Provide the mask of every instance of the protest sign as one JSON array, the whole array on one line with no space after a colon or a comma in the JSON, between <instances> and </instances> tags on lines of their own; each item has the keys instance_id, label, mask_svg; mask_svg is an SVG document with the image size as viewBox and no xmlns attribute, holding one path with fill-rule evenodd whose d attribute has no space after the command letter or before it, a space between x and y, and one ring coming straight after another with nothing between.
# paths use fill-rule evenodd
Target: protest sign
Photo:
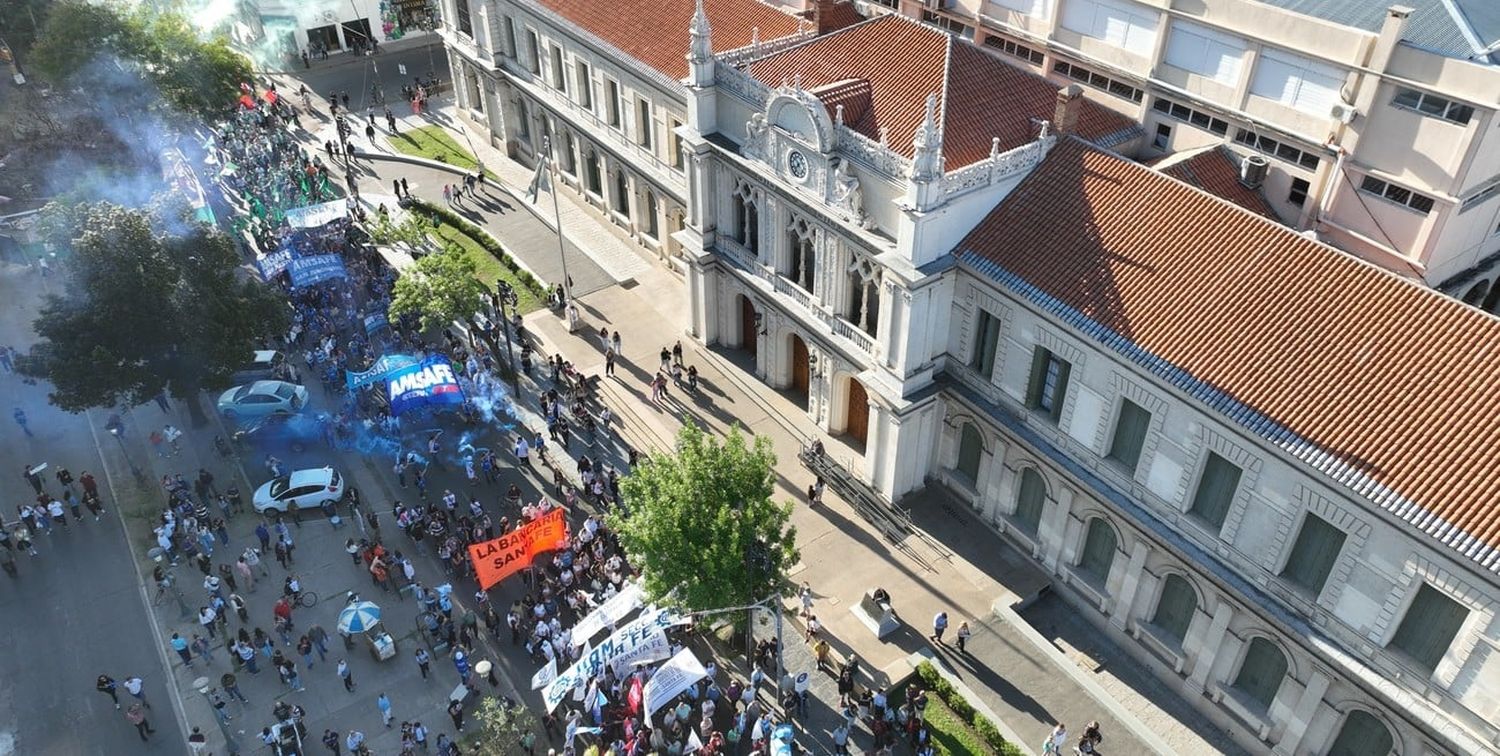
<instances>
[{"instance_id":1,"label":"protest sign","mask_svg":"<svg viewBox=\"0 0 1500 756\"><path fill-rule=\"evenodd\" d=\"M283 247L262 256L257 263L263 277L269 280L278 275L286 269L293 258L293 251L289 248Z\"/></svg>"},{"instance_id":2,"label":"protest sign","mask_svg":"<svg viewBox=\"0 0 1500 756\"><path fill-rule=\"evenodd\" d=\"M572 632L572 640L575 645L582 645L605 627L613 626L630 613L641 606L643 601L643 593L640 584L633 582L628 584L612 597L601 604L576 624Z\"/></svg>"},{"instance_id":3,"label":"protest sign","mask_svg":"<svg viewBox=\"0 0 1500 756\"><path fill-rule=\"evenodd\" d=\"M469 555L482 589L486 590L506 577L530 565L535 555L562 547L565 536L565 526L562 509L556 509L496 539L469 546Z\"/></svg>"},{"instance_id":4,"label":"protest sign","mask_svg":"<svg viewBox=\"0 0 1500 756\"><path fill-rule=\"evenodd\" d=\"M681 620L670 610L659 609L644 614L618 630L563 672L544 689L544 702L548 712L552 712L568 693L608 667L614 667L617 671L631 664L665 658L669 655L670 646L663 631Z\"/></svg>"},{"instance_id":5,"label":"protest sign","mask_svg":"<svg viewBox=\"0 0 1500 756\"><path fill-rule=\"evenodd\" d=\"M531 680L531 690L537 690L544 688L549 683L557 677L557 660L555 656L547 662L548 663L534 674Z\"/></svg>"},{"instance_id":6,"label":"protest sign","mask_svg":"<svg viewBox=\"0 0 1500 756\"><path fill-rule=\"evenodd\" d=\"M290 226L298 228L310 228L324 225L347 215L347 204L343 199L287 210L285 214L285 218Z\"/></svg>"},{"instance_id":7,"label":"protest sign","mask_svg":"<svg viewBox=\"0 0 1500 756\"><path fill-rule=\"evenodd\" d=\"M691 650L684 648L658 669L644 687L644 696L646 709L645 713L648 718L678 695L706 676L707 672Z\"/></svg>"},{"instance_id":8,"label":"protest sign","mask_svg":"<svg viewBox=\"0 0 1500 756\"><path fill-rule=\"evenodd\" d=\"M346 277L346 273L342 259L336 254L325 254L292 259L288 265L293 287L299 288L313 285L329 279Z\"/></svg>"}]
</instances>

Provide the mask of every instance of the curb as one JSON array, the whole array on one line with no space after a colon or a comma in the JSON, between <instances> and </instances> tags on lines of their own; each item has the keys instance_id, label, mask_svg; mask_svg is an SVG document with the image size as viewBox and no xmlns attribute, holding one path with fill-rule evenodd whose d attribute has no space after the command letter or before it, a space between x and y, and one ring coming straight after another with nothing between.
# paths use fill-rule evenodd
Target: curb
<instances>
[{"instance_id":1,"label":"curb","mask_svg":"<svg viewBox=\"0 0 1500 756\"><path fill-rule=\"evenodd\" d=\"M929 648L923 648L907 657L906 661L914 670L921 662L928 662L944 680L963 696L968 704L991 722L1005 739L1023 753L1031 756L1035 753L1025 744L1025 740L1016 733L1003 719L999 717L980 700L973 690L950 670L947 663L939 657Z\"/></svg>"}]
</instances>

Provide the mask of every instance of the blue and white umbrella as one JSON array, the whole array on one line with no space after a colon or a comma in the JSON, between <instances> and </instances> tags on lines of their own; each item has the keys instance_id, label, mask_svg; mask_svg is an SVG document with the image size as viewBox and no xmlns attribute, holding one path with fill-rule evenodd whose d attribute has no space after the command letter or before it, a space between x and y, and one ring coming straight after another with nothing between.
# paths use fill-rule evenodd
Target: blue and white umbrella
<instances>
[{"instance_id":1,"label":"blue and white umbrella","mask_svg":"<svg viewBox=\"0 0 1500 756\"><path fill-rule=\"evenodd\" d=\"M380 608L372 602L366 601L359 601L349 605L341 611L338 621L338 630L342 633L362 633L367 631L379 622L381 614Z\"/></svg>"}]
</instances>

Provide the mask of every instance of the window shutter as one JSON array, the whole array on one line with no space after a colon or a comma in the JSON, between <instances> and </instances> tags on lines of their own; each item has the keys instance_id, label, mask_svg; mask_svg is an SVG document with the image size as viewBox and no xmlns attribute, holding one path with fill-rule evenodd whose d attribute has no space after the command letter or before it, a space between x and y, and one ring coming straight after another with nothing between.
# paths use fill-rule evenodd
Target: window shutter
<instances>
[{"instance_id":1,"label":"window shutter","mask_svg":"<svg viewBox=\"0 0 1500 756\"><path fill-rule=\"evenodd\" d=\"M1065 404L1071 368L1072 364L1059 360L1060 367L1058 372L1052 406L1050 414L1054 423L1059 422Z\"/></svg>"},{"instance_id":2,"label":"window shutter","mask_svg":"<svg viewBox=\"0 0 1500 756\"><path fill-rule=\"evenodd\" d=\"M1118 418L1108 457L1118 462L1133 473L1137 468L1152 415L1143 408L1128 399L1122 399Z\"/></svg>"},{"instance_id":3,"label":"window shutter","mask_svg":"<svg viewBox=\"0 0 1500 756\"><path fill-rule=\"evenodd\" d=\"M1039 346L1034 349L1033 361L1031 369L1026 402L1027 406L1034 409L1040 406L1044 383L1047 360L1049 353L1045 348Z\"/></svg>"},{"instance_id":4,"label":"window shutter","mask_svg":"<svg viewBox=\"0 0 1500 756\"><path fill-rule=\"evenodd\" d=\"M1184 639L1197 606L1197 598L1191 586L1183 577L1173 574L1165 578L1160 596L1151 623L1166 633L1180 644Z\"/></svg>"},{"instance_id":5,"label":"window shutter","mask_svg":"<svg viewBox=\"0 0 1500 756\"><path fill-rule=\"evenodd\" d=\"M1038 531L1045 500L1045 485L1039 473L1029 467L1022 470L1016 510L1014 516L1024 532L1034 536Z\"/></svg>"},{"instance_id":6,"label":"window shutter","mask_svg":"<svg viewBox=\"0 0 1500 756\"><path fill-rule=\"evenodd\" d=\"M1210 451L1190 508L1189 513L1211 526L1216 531L1222 528L1237 490L1242 473L1241 469L1218 454Z\"/></svg>"},{"instance_id":7,"label":"window shutter","mask_svg":"<svg viewBox=\"0 0 1500 756\"><path fill-rule=\"evenodd\" d=\"M1328 522L1309 513L1305 519L1281 576L1296 585L1311 592L1315 596L1321 593L1330 572L1340 553L1346 534Z\"/></svg>"},{"instance_id":8,"label":"window shutter","mask_svg":"<svg viewBox=\"0 0 1500 756\"><path fill-rule=\"evenodd\" d=\"M1090 520L1079 565L1080 571L1102 583L1106 580L1115 555L1117 539L1112 527L1102 519L1095 518Z\"/></svg>"}]
</instances>

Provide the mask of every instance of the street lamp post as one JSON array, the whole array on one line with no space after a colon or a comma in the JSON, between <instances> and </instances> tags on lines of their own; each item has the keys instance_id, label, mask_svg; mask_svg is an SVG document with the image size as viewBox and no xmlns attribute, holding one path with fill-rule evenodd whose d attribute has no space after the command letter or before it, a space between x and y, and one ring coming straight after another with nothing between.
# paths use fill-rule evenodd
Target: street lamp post
<instances>
[{"instance_id":1,"label":"street lamp post","mask_svg":"<svg viewBox=\"0 0 1500 756\"><path fill-rule=\"evenodd\" d=\"M226 742L226 751L231 756L235 756L241 753L241 748L232 730L223 717L215 715L215 719ZM200 676L193 681L192 685L208 702L212 708L214 702L210 695L210 679L206 676Z\"/></svg>"},{"instance_id":2,"label":"street lamp post","mask_svg":"<svg viewBox=\"0 0 1500 756\"><path fill-rule=\"evenodd\" d=\"M143 475L140 468L136 465L123 444L122 433L122 427L117 424L112 424L108 426L109 433L114 437L118 444L122 455L125 459L134 477L138 479Z\"/></svg>"},{"instance_id":3,"label":"street lamp post","mask_svg":"<svg viewBox=\"0 0 1500 756\"><path fill-rule=\"evenodd\" d=\"M174 568L170 565L163 565L166 553L161 547L153 547L147 554L159 565L156 569L162 571L157 580L160 587L168 589L178 604L181 620L188 620L193 614L177 584Z\"/></svg>"},{"instance_id":4,"label":"street lamp post","mask_svg":"<svg viewBox=\"0 0 1500 756\"><path fill-rule=\"evenodd\" d=\"M505 338L507 356L513 377L517 371L517 367L512 345L512 337L510 331L510 323L506 308L508 304L513 312L518 303L518 296L511 285L503 279L499 279L496 284L497 288L495 296L496 310L499 317L499 323Z\"/></svg>"}]
</instances>

